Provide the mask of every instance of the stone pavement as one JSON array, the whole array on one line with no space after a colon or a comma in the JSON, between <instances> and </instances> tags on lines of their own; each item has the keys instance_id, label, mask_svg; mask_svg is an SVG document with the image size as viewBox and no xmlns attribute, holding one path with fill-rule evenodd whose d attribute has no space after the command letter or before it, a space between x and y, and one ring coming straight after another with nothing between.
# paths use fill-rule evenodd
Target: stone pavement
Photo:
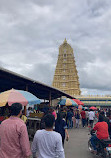
<instances>
[{"instance_id":1,"label":"stone pavement","mask_svg":"<svg viewBox=\"0 0 111 158\"><path fill-rule=\"evenodd\" d=\"M65 157L68 158L94 158L94 155L89 152L88 149L88 142L89 136L88 134L89 132L87 127L83 128L81 127L78 129L75 128L71 129L68 130L69 134L70 137L68 142L65 142Z\"/></svg>"}]
</instances>

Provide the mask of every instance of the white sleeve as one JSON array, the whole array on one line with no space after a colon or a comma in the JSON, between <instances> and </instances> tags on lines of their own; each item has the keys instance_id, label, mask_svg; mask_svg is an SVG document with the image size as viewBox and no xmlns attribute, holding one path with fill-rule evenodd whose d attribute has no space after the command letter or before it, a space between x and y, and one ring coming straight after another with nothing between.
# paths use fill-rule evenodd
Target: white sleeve
<instances>
[{"instance_id":1,"label":"white sleeve","mask_svg":"<svg viewBox=\"0 0 111 158\"><path fill-rule=\"evenodd\" d=\"M62 138L60 134L57 136L57 144L56 148L57 158L65 158L64 150L63 147L62 142Z\"/></svg>"},{"instance_id":2,"label":"white sleeve","mask_svg":"<svg viewBox=\"0 0 111 158\"><path fill-rule=\"evenodd\" d=\"M89 116L89 112L87 112L88 118Z\"/></svg>"},{"instance_id":3,"label":"white sleeve","mask_svg":"<svg viewBox=\"0 0 111 158\"><path fill-rule=\"evenodd\" d=\"M32 147L31 148L33 157L36 157L37 147L37 142L36 133L35 135L32 143Z\"/></svg>"},{"instance_id":4,"label":"white sleeve","mask_svg":"<svg viewBox=\"0 0 111 158\"><path fill-rule=\"evenodd\" d=\"M94 113L94 118L95 116L95 111Z\"/></svg>"}]
</instances>

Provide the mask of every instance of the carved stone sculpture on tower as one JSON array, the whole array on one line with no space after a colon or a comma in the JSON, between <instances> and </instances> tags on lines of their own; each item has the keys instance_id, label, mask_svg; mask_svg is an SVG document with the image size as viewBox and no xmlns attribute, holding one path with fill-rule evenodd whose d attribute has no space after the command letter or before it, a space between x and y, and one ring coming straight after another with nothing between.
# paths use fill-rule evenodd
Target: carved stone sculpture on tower
<instances>
[{"instance_id":1,"label":"carved stone sculpture on tower","mask_svg":"<svg viewBox=\"0 0 111 158\"><path fill-rule=\"evenodd\" d=\"M70 95L74 96L75 95L80 95L81 92L79 86L80 85L79 82L78 73L76 68L74 55L72 47L67 43L66 38L61 46L60 44L59 51L58 59L55 72L53 81L52 86L61 90L65 92Z\"/></svg>"}]
</instances>

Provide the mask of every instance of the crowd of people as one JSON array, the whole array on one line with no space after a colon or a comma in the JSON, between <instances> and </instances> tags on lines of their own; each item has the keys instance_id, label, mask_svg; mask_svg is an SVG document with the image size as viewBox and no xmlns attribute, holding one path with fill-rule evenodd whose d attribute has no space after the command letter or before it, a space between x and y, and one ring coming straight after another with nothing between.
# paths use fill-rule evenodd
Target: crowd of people
<instances>
[{"instance_id":1,"label":"crowd of people","mask_svg":"<svg viewBox=\"0 0 111 158\"><path fill-rule=\"evenodd\" d=\"M77 128L79 128L81 122L83 129L87 126L92 130L97 131L97 135L96 137L92 137L91 141L95 151L96 151L95 139L96 140L111 137L111 112L107 110L96 110L96 111L85 109L80 110L76 108L69 108L65 107L61 108L57 108L56 110L52 107L45 109L44 115L42 119L41 120L40 129L36 132L30 149L30 144L27 129L27 127L23 118L22 119L23 116L22 105L18 103L14 103L10 108L10 117L3 121L0 126L0 158L30 158L31 154L34 158L52 158L54 157L63 158L65 157L64 150L64 146L65 138L68 142L69 138L68 129ZM29 116L32 111L29 107L27 115ZM93 124L96 119L96 124L93 129ZM37 154L39 156L36 156L36 152Z\"/></svg>"},{"instance_id":2,"label":"crowd of people","mask_svg":"<svg viewBox=\"0 0 111 158\"><path fill-rule=\"evenodd\" d=\"M44 128L41 130L37 130L37 132L36 132L31 146L33 146L30 149L30 144L28 134L26 125L22 119L21 120L22 110L22 105L19 103L14 103L10 108L10 116L1 123L0 128L0 158L30 158L31 154L33 157L34 158L36 158L36 151L38 154L37 158L52 158L54 157L65 158L64 150L63 143L64 145L65 133L67 134L67 138L69 137L68 134L65 121L62 116L62 115L57 114L57 118L56 120L56 114L52 107L50 108L44 116L42 120L45 120L43 121L44 125ZM61 123L61 128L59 128L58 124L60 125ZM54 125L55 123L55 127L54 129Z\"/></svg>"}]
</instances>

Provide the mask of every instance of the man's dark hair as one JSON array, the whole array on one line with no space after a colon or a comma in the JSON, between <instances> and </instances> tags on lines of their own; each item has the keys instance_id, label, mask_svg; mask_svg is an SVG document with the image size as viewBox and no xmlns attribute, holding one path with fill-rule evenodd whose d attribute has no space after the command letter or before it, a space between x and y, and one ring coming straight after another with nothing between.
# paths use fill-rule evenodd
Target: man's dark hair
<instances>
[{"instance_id":1,"label":"man's dark hair","mask_svg":"<svg viewBox=\"0 0 111 158\"><path fill-rule=\"evenodd\" d=\"M57 121L60 123L62 120L62 113L58 113L57 116Z\"/></svg>"},{"instance_id":2,"label":"man's dark hair","mask_svg":"<svg viewBox=\"0 0 111 158\"><path fill-rule=\"evenodd\" d=\"M62 118L66 118L66 113L62 113Z\"/></svg>"},{"instance_id":3,"label":"man's dark hair","mask_svg":"<svg viewBox=\"0 0 111 158\"><path fill-rule=\"evenodd\" d=\"M100 114L99 117L98 122L103 122L104 120L103 116Z\"/></svg>"},{"instance_id":4,"label":"man's dark hair","mask_svg":"<svg viewBox=\"0 0 111 158\"><path fill-rule=\"evenodd\" d=\"M104 111L101 111L100 113L103 117L105 115Z\"/></svg>"},{"instance_id":5,"label":"man's dark hair","mask_svg":"<svg viewBox=\"0 0 111 158\"><path fill-rule=\"evenodd\" d=\"M20 112L22 109L22 104L18 103L13 103L11 106L11 116L17 116Z\"/></svg>"},{"instance_id":6,"label":"man's dark hair","mask_svg":"<svg viewBox=\"0 0 111 158\"><path fill-rule=\"evenodd\" d=\"M52 114L48 114L44 117L45 127L46 128L52 128L54 124L55 120L54 116Z\"/></svg>"}]
</instances>

